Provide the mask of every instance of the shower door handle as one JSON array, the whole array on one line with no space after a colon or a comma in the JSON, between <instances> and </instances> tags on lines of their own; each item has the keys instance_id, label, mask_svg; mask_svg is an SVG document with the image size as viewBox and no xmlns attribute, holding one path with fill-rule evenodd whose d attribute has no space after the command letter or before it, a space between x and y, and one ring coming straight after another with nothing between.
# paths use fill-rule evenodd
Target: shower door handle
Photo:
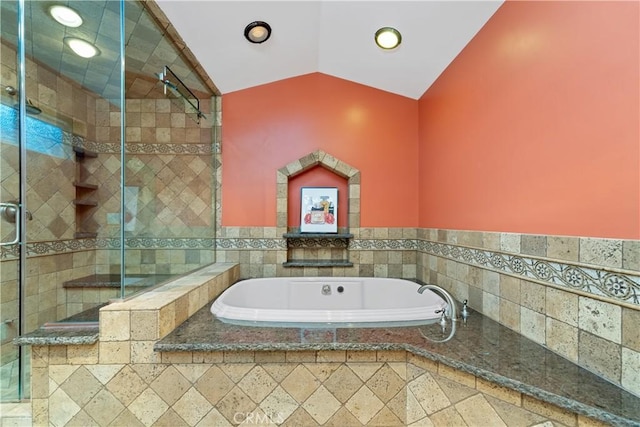
<instances>
[{"instance_id":1,"label":"shower door handle","mask_svg":"<svg viewBox=\"0 0 640 427\"><path fill-rule=\"evenodd\" d=\"M20 207L17 203L8 203L4 202L0 204L0 216L5 219L9 222L9 217L13 216L16 220L19 217ZM16 224L15 231L15 236L14 240L7 242L0 242L0 246L6 246L15 244L19 242L20 232L20 221L15 220L14 223Z\"/></svg>"}]
</instances>

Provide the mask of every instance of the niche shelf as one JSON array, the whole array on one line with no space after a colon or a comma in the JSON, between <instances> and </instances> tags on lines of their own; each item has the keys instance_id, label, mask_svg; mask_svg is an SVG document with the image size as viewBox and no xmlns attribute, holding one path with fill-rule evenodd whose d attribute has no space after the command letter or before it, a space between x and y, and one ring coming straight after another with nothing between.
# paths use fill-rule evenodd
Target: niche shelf
<instances>
[{"instance_id":1,"label":"niche shelf","mask_svg":"<svg viewBox=\"0 0 640 427\"><path fill-rule=\"evenodd\" d=\"M353 263L349 261L348 251L349 241L353 236L353 234L347 233L334 233L336 234L291 232L283 234L287 244L287 261L283 263L283 267L352 267Z\"/></svg>"},{"instance_id":2,"label":"niche shelf","mask_svg":"<svg viewBox=\"0 0 640 427\"><path fill-rule=\"evenodd\" d=\"M90 238L97 237L97 226L92 218L94 208L98 206L98 202L95 198L95 192L98 190L99 186L88 181L89 175L86 163L89 159L98 158L98 153L80 147L74 146L73 149L76 159L76 179L73 184L76 190L76 196L73 202L76 212L76 231L74 235L75 238Z\"/></svg>"}]
</instances>

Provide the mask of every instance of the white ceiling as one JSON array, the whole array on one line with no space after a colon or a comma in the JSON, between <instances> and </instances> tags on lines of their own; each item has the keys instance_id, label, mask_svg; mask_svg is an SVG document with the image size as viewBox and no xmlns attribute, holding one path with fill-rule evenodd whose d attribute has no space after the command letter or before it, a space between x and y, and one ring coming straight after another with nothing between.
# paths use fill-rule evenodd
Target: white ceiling
<instances>
[{"instance_id":1,"label":"white ceiling","mask_svg":"<svg viewBox=\"0 0 640 427\"><path fill-rule=\"evenodd\" d=\"M160 6L213 81L223 94L295 76L316 72L320 72L415 99L420 97L501 5L503 0L449 1L366 1L314 0L288 1L156 0ZM393 26L402 33L402 44L392 51L385 51L377 47L373 40L375 31L382 26ZM243 36L245 26L255 20L267 21L273 29L271 38L262 44L251 44Z\"/></svg>"}]
</instances>

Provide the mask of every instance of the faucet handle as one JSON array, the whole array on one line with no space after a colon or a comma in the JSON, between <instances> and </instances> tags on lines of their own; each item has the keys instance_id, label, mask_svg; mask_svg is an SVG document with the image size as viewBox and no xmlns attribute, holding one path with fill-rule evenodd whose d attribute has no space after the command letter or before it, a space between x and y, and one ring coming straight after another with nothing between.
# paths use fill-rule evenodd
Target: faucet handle
<instances>
[{"instance_id":1,"label":"faucet handle","mask_svg":"<svg viewBox=\"0 0 640 427\"><path fill-rule=\"evenodd\" d=\"M463 299L463 306L461 312L461 317L464 319L462 320L466 320L469 315L469 313L467 307L467 302L469 302L465 299L464 301Z\"/></svg>"}]
</instances>

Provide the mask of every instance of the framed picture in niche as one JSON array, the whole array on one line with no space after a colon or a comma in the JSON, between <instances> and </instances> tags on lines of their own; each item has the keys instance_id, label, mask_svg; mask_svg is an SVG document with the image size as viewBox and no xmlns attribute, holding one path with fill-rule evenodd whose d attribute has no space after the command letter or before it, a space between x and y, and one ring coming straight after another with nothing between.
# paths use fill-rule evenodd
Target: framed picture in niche
<instances>
[{"instance_id":1,"label":"framed picture in niche","mask_svg":"<svg viewBox=\"0 0 640 427\"><path fill-rule=\"evenodd\" d=\"M300 233L337 233L338 199L338 189L331 187L303 187L301 190L301 212Z\"/></svg>"}]
</instances>

